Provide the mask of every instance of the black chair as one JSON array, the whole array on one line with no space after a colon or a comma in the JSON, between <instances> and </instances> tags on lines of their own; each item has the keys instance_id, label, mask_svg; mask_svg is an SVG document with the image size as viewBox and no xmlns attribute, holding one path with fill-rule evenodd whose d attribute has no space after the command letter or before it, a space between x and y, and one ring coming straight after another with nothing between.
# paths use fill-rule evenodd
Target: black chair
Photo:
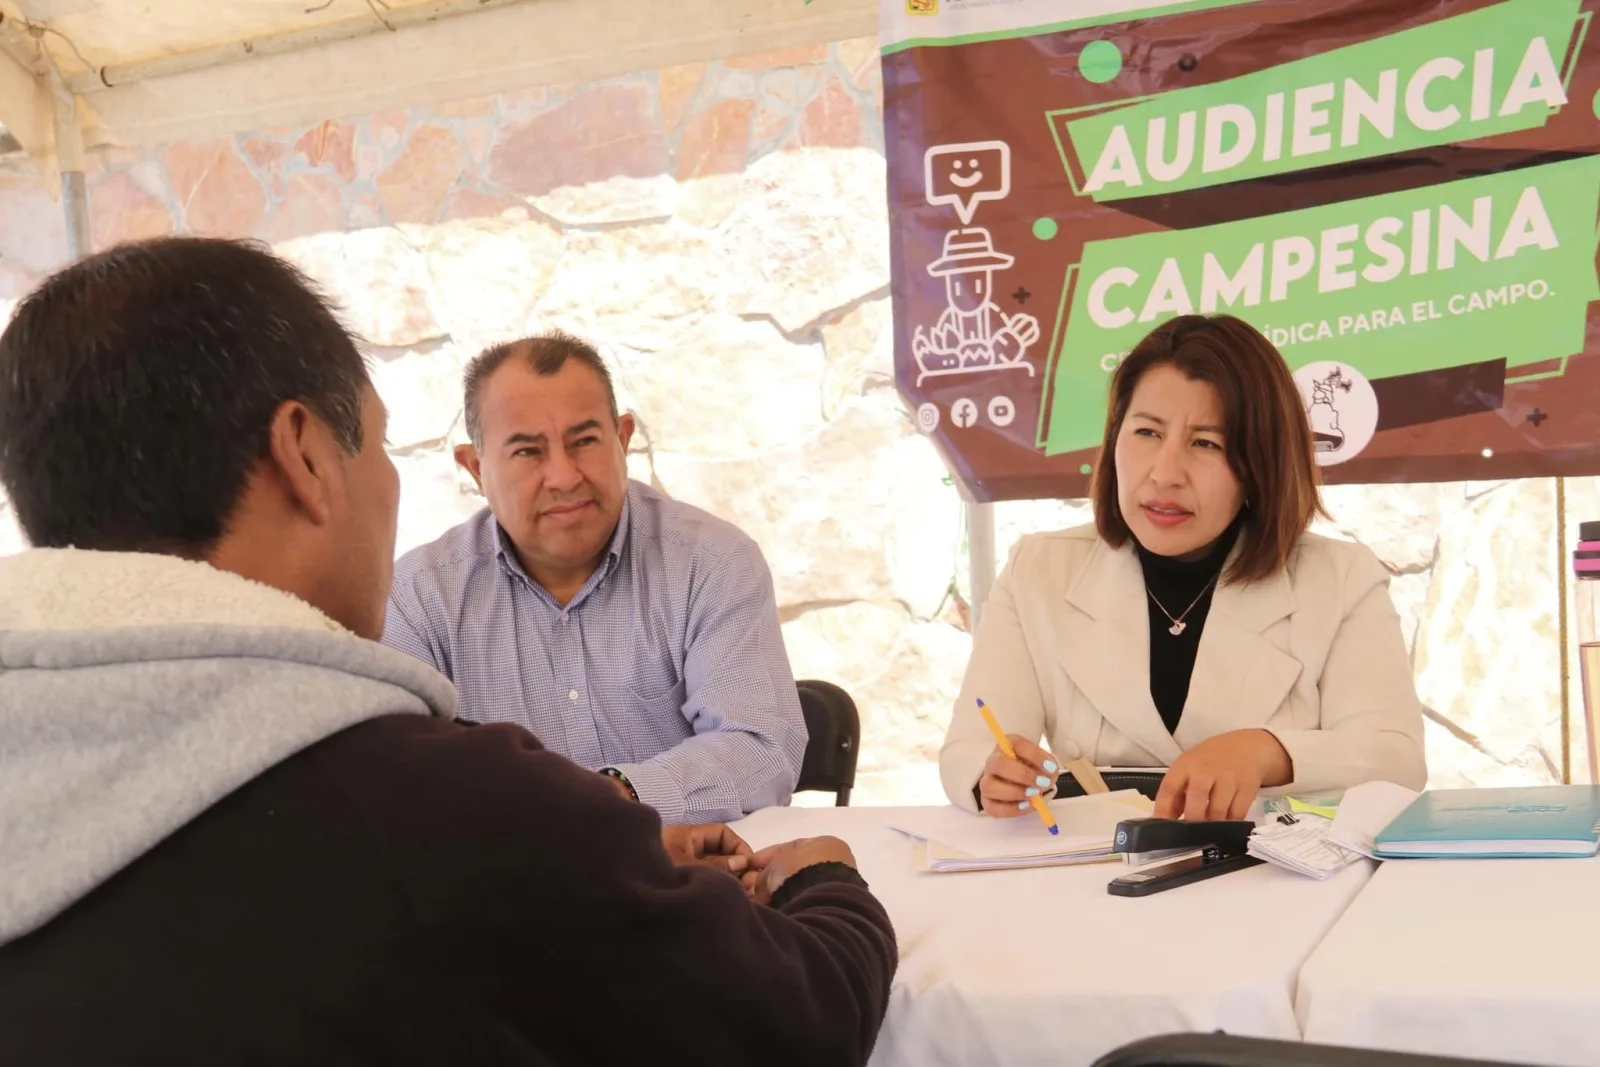
<instances>
[{"instance_id":1,"label":"black chair","mask_svg":"<svg viewBox=\"0 0 1600 1067\"><path fill-rule=\"evenodd\" d=\"M1218 1033L1170 1035L1141 1040L1114 1051L1096 1061L1094 1067L1518 1067L1513 1065L1447 1057L1339 1047L1242 1037Z\"/></svg>"},{"instance_id":2,"label":"black chair","mask_svg":"<svg viewBox=\"0 0 1600 1067\"><path fill-rule=\"evenodd\" d=\"M1166 773L1165 768L1146 771L1102 772L1102 778L1108 788L1113 791L1135 789L1150 800L1155 800ZM1085 791L1071 772L1063 772L1058 779L1056 797L1063 799L1085 795Z\"/></svg>"},{"instance_id":3,"label":"black chair","mask_svg":"<svg viewBox=\"0 0 1600 1067\"><path fill-rule=\"evenodd\" d=\"M833 791L836 795L836 806L847 806L854 783L860 737L860 722L857 709L849 694L840 687L824 681L803 680L796 683L809 736L796 791Z\"/></svg>"}]
</instances>

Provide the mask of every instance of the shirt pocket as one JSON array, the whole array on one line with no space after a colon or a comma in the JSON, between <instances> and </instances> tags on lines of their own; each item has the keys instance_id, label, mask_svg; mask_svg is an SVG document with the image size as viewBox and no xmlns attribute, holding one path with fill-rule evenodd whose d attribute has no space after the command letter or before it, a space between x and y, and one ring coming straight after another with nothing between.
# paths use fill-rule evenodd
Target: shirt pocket
<instances>
[{"instance_id":1,"label":"shirt pocket","mask_svg":"<svg viewBox=\"0 0 1600 1067\"><path fill-rule=\"evenodd\" d=\"M680 714L686 690L684 683L668 668L657 671L638 672L625 683L630 704L639 710L656 711L669 708L675 716Z\"/></svg>"},{"instance_id":2,"label":"shirt pocket","mask_svg":"<svg viewBox=\"0 0 1600 1067\"><path fill-rule=\"evenodd\" d=\"M635 759L648 759L673 746L692 733L685 722L682 712L686 691L682 658L670 636L669 621L642 610L628 634L626 667L619 672L625 691L622 698L628 723L626 733L630 746L637 749Z\"/></svg>"},{"instance_id":3,"label":"shirt pocket","mask_svg":"<svg viewBox=\"0 0 1600 1067\"><path fill-rule=\"evenodd\" d=\"M625 685L626 725L619 732L619 739L629 752L633 761L646 761L674 746L692 733L682 713L686 689L685 684L669 671L662 676L635 676Z\"/></svg>"}]
</instances>

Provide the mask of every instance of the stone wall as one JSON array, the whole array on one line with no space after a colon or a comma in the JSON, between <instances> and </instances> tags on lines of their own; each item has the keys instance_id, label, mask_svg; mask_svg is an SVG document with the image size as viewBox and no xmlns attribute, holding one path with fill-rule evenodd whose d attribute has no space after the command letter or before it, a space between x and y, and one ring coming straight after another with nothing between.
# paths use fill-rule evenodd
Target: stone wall
<instances>
[{"instance_id":1,"label":"stone wall","mask_svg":"<svg viewBox=\"0 0 1600 1067\"><path fill-rule=\"evenodd\" d=\"M863 39L580 85L567 85L209 142L94 151L89 176L95 244L172 232L257 236L303 267L336 298L373 359L377 384L392 412L390 442L404 481L399 551L429 540L482 506L449 454L460 439L460 366L482 344L540 328L568 328L600 343L639 422L633 474L739 524L761 542L775 574L786 639L797 675L835 679L853 692L865 719L857 803L939 801L934 760L970 648L962 506L934 450L910 423L893 389L881 96L875 41ZM1553 482L1336 488L1329 532L1368 542L1390 566L1430 721L1430 754L1436 783L1549 781L1563 773ZM66 258L60 207L27 172L0 173L0 311ZM1087 520L1081 501L998 505L1002 553L1023 533ZM1567 483L1571 517L1600 517L1600 490L1590 481ZM0 552L23 545L5 514Z\"/></svg>"}]
</instances>

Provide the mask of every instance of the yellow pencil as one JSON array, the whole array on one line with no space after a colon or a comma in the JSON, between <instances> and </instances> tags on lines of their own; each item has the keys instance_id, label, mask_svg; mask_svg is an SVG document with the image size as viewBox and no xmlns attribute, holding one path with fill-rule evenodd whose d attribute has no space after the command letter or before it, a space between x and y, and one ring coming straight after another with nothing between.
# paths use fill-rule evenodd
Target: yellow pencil
<instances>
[{"instance_id":1,"label":"yellow pencil","mask_svg":"<svg viewBox=\"0 0 1600 1067\"><path fill-rule=\"evenodd\" d=\"M986 723L993 734L1002 753L1014 760L1018 758L1012 745L991 711L982 700L978 698L977 705ZM1040 816L1051 835L1059 835L1059 829L1042 795L1030 798L1033 806Z\"/></svg>"}]
</instances>

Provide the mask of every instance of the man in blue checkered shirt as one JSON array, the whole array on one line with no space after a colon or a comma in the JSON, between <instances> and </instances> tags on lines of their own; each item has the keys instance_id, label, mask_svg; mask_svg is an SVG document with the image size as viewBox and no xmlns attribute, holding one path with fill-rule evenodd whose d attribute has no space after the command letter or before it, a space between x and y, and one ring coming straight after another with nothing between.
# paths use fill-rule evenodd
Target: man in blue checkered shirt
<instances>
[{"instance_id":1,"label":"man in blue checkered shirt","mask_svg":"<svg viewBox=\"0 0 1600 1067\"><path fill-rule=\"evenodd\" d=\"M456 683L464 719L523 724L551 749L612 778L619 790L655 808L668 823L721 822L791 798L808 737L781 635L771 574L755 541L727 523L626 477L626 452L635 421L618 411L609 371L590 344L555 332L490 348L470 362L465 375L465 411L471 442L455 454L489 500L489 508L397 562L383 641L432 665Z\"/></svg>"}]
</instances>

